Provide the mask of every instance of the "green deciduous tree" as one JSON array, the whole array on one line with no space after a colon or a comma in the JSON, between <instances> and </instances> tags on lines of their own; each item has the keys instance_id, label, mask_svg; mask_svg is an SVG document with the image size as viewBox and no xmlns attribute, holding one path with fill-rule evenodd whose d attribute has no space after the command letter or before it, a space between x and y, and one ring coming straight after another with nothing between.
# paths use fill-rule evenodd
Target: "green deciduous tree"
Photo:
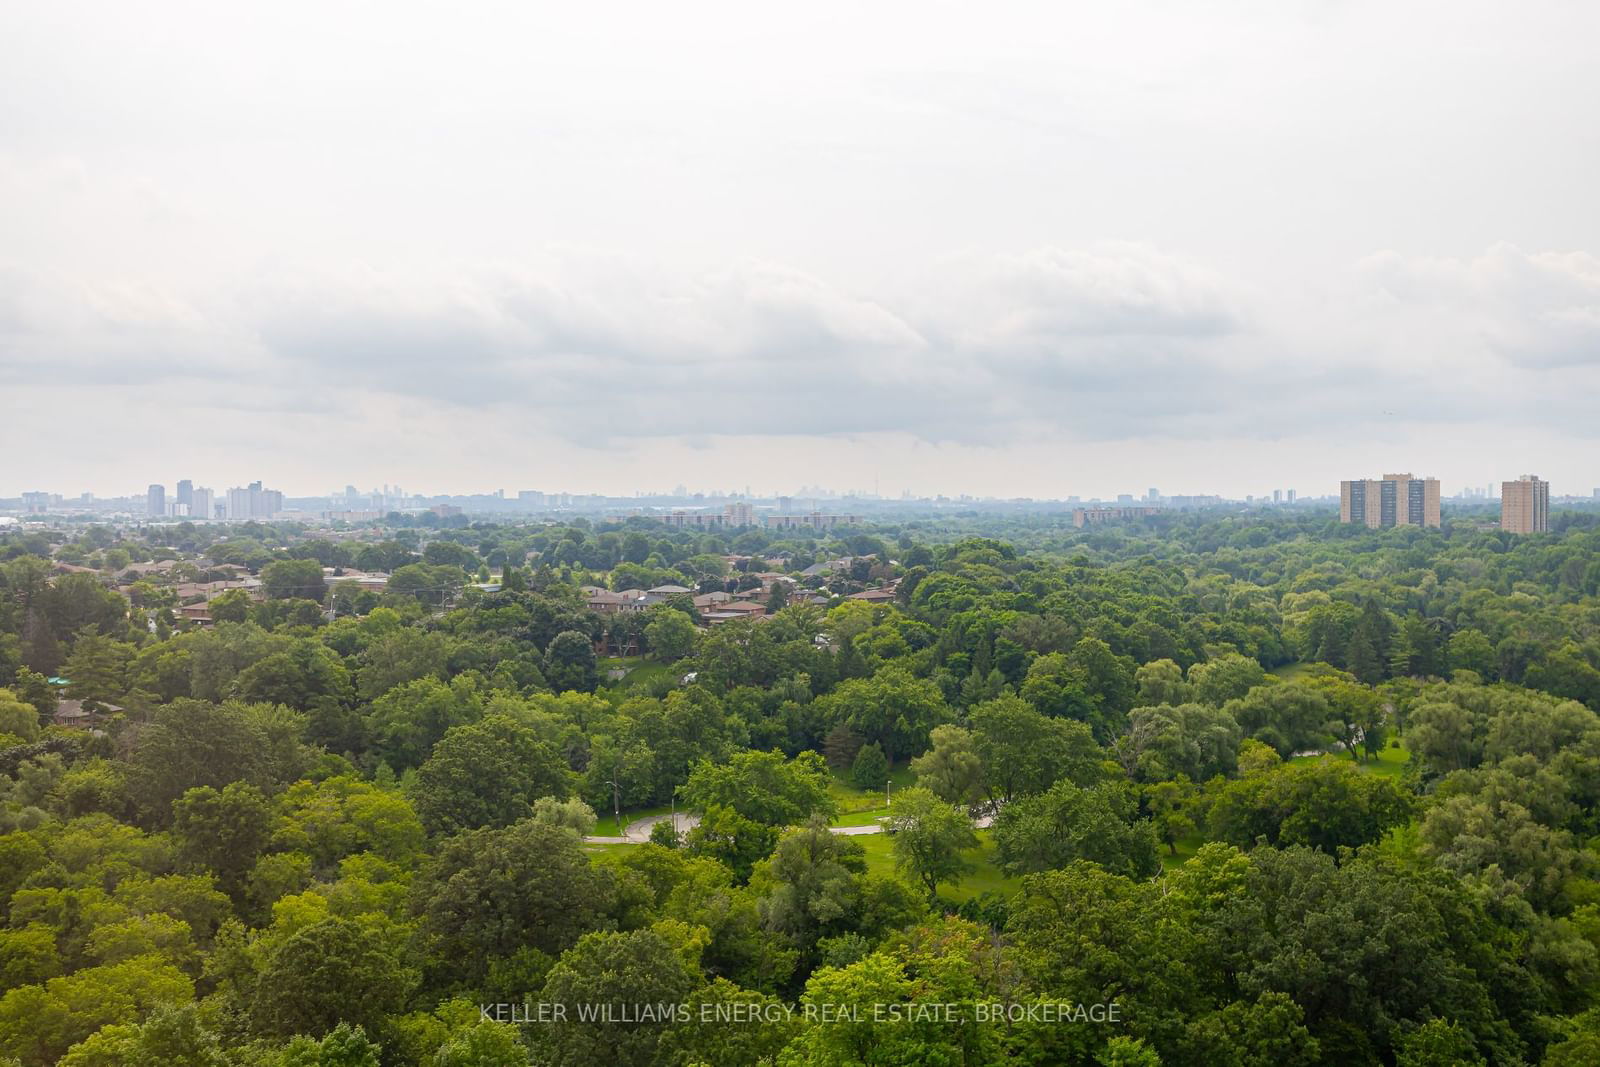
<instances>
[{"instance_id":1,"label":"green deciduous tree","mask_svg":"<svg viewBox=\"0 0 1600 1067\"><path fill-rule=\"evenodd\" d=\"M1265 672L1258 661L1235 653L1229 653L1216 659L1194 665L1190 668L1188 680L1194 689L1196 700L1219 708L1230 700L1242 697L1252 688L1262 685L1265 680Z\"/></svg>"},{"instance_id":2,"label":"green deciduous tree","mask_svg":"<svg viewBox=\"0 0 1600 1067\"><path fill-rule=\"evenodd\" d=\"M539 996L542 1003L565 1005L566 1022L552 1022L539 1034L554 1064L613 1064L619 1067L649 1067L657 1062L657 1049L668 1030L677 1023L675 1008L704 982L698 970L698 952L685 952L684 944L652 927L624 933L595 932L587 934L554 965ZM603 1007L613 1012L630 1012L634 1021L622 1025L615 1021L585 1021L579 1010L596 1010ZM660 1005L672 1011L663 1019L639 1019L639 1005Z\"/></svg>"},{"instance_id":3,"label":"green deciduous tree","mask_svg":"<svg viewBox=\"0 0 1600 1067\"><path fill-rule=\"evenodd\" d=\"M563 800L550 796L538 798L533 805L532 818L536 821L566 828L581 838L592 833L597 823L596 812L580 798L574 797ZM668 826L668 833L672 832L671 824L659 824Z\"/></svg>"},{"instance_id":4,"label":"green deciduous tree","mask_svg":"<svg viewBox=\"0 0 1600 1067\"><path fill-rule=\"evenodd\" d=\"M570 791L569 770L554 749L530 729L509 716L491 715L477 722L450 728L418 770L411 795L423 824L433 833L448 833L485 826L505 826L530 816L533 802L543 796L566 797Z\"/></svg>"},{"instance_id":5,"label":"green deciduous tree","mask_svg":"<svg viewBox=\"0 0 1600 1067\"><path fill-rule=\"evenodd\" d=\"M0 736L9 736L19 742L32 742L40 735L40 721L37 709L32 705L21 700L9 689L0 689Z\"/></svg>"},{"instance_id":6,"label":"green deciduous tree","mask_svg":"<svg viewBox=\"0 0 1600 1067\"><path fill-rule=\"evenodd\" d=\"M652 610L650 621L644 626L644 635L650 651L656 657L667 662L674 662L692 654L698 632L693 623L685 613L670 608Z\"/></svg>"},{"instance_id":7,"label":"green deciduous tree","mask_svg":"<svg viewBox=\"0 0 1600 1067\"><path fill-rule=\"evenodd\" d=\"M901 791L894 799L894 809L886 827L894 836L892 847L897 868L925 886L930 896L934 896L940 883L952 881L971 870L971 865L962 854L978 844L970 819L964 810L944 801L925 788L914 787Z\"/></svg>"},{"instance_id":8,"label":"green deciduous tree","mask_svg":"<svg viewBox=\"0 0 1600 1067\"><path fill-rule=\"evenodd\" d=\"M1321 689L1309 682L1287 682L1282 684L1256 686L1242 696L1228 701L1223 707L1236 720L1246 736L1268 743L1285 759L1301 751L1320 751L1334 741L1328 728L1336 714Z\"/></svg>"},{"instance_id":9,"label":"green deciduous tree","mask_svg":"<svg viewBox=\"0 0 1600 1067\"><path fill-rule=\"evenodd\" d=\"M1193 686L1184 679L1182 670L1177 663L1169 659L1161 659L1140 665L1135 674L1136 706L1151 706L1163 704L1181 705L1193 699Z\"/></svg>"},{"instance_id":10,"label":"green deciduous tree","mask_svg":"<svg viewBox=\"0 0 1600 1067\"><path fill-rule=\"evenodd\" d=\"M326 590L321 563L314 559L288 559L270 563L261 570L261 590L267 598L275 600L292 599L303 599L322 603Z\"/></svg>"},{"instance_id":11,"label":"green deciduous tree","mask_svg":"<svg viewBox=\"0 0 1600 1067\"><path fill-rule=\"evenodd\" d=\"M856 678L845 682L824 700L826 711L833 723L843 722L868 742L877 742L891 762L926 749L930 729L949 718L949 711L937 686L927 680L916 678L899 666L887 666L869 678Z\"/></svg>"},{"instance_id":12,"label":"green deciduous tree","mask_svg":"<svg viewBox=\"0 0 1600 1067\"><path fill-rule=\"evenodd\" d=\"M544 675L552 690L558 693L568 691L593 692L598 683L598 668L592 640L585 634L575 631L564 631L553 638L545 653Z\"/></svg>"},{"instance_id":13,"label":"green deciduous tree","mask_svg":"<svg viewBox=\"0 0 1600 1067\"><path fill-rule=\"evenodd\" d=\"M286 1037L301 1033L320 1038L345 1021L371 1031L381 1027L387 1015L401 1009L420 978L407 956L404 931L386 922L329 918L301 929L279 944L266 960L251 1005L251 1026L259 1034Z\"/></svg>"},{"instance_id":14,"label":"green deciduous tree","mask_svg":"<svg viewBox=\"0 0 1600 1067\"><path fill-rule=\"evenodd\" d=\"M1089 860L1112 872L1135 878L1148 878L1160 869L1156 832L1148 821L1138 819L1137 798L1125 783L1107 782L1086 789L1062 780L1042 794L1020 800L1003 808L994 823L997 856L1003 868L1016 875L1062 867L1076 860Z\"/></svg>"},{"instance_id":15,"label":"green deciduous tree","mask_svg":"<svg viewBox=\"0 0 1600 1067\"><path fill-rule=\"evenodd\" d=\"M982 794L985 780L983 763L978 751L976 738L967 728L946 724L934 728L930 735L931 747L926 753L912 760L910 765L920 784L945 801L964 806L976 802Z\"/></svg>"},{"instance_id":16,"label":"green deciduous tree","mask_svg":"<svg viewBox=\"0 0 1600 1067\"><path fill-rule=\"evenodd\" d=\"M1182 774L1193 780L1206 780L1216 775L1231 773L1237 765L1237 752L1242 730L1231 713L1199 702L1175 706L1163 704L1135 709L1130 716L1128 732L1116 741L1116 754L1128 775L1140 781L1160 781Z\"/></svg>"},{"instance_id":17,"label":"green deciduous tree","mask_svg":"<svg viewBox=\"0 0 1600 1067\"><path fill-rule=\"evenodd\" d=\"M1406 823L1414 806L1410 795L1390 778L1364 774L1349 762L1326 758L1313 763L1285 764L1270 771L1226 784L1212 804L1207 821L1212 836L1245 849L1252 846L1258 837L1273 845L1306 845L1334 855L1340 847L1353 847L1375 841L1390 828Z\"/></svg>"},{"instance_id":18,"label":"green deciduous tree","mask_svg":"<svg viewBox=\"0 0 1600 1067\"><path fill-rule=\"evenodd\" d=\"M443 841L433 860L422 868L413 885L412 901L428 932L438 940L437 959L467 975L482 975L492 959L505 958L528 946L554 956L573 944L585 931L596 928L613 903L616 882L606 871L592 867L577 838L568 830L529 819L506 828L475 830Z\"/></svg>"},{"instance_id":19,"label":"green deciduous tree","mask_svg":"<svg viewBox=\"0 0 1600 1067\"><path fill-rule=\"evenodd\" d=\"M238 900L243 892L245 880L270 838L275 818L273 807L259 788L246 782L232 782L219 791L207 785L188 790L173 804L173 833L181 860L196 869L209 871L217 876L219 887Z\"/></svg>"},{"instance_id":20,"label":"green deciduous tree","mask_svg":"<svg viewBox=\"0 0 1600 1067\"><path fill-rule=\"evenodd\" d=\"M301 775L307 759L298 737L304 720L289 711L269 705L251 705L231 701L220 706L187 698L158 709L154 721L141 728L128 761L128 791L144 820L164 826L171 816L173 801L192 788L205 785L219 790L239 780L269 791Z\"/></svg>"},{"instance_id":21,"label":"green deciduous tree","mask_svg":"<svg viewBox=\"0 0 1600 1067\"><path fill-rule=\"evenodd\" d=\"M1020 797L1041 792L1060 779L1087 785L1104 777L1103 762L1107 753L1097 745L1087 724L1048 718L1017 697L1005 696L974 707L969 716L976 747L984 769L986 791L992 800L1007 804Z\"/></svg>"},{"instance_id":22,"label":"green deciduous tree","mask_svg":"<svg viewBox=\"0 0 1600 1067\"><path fill-rule=\"evenodd\" d=\"M814 813L835 814L835 806L827 791L828 775L825 761L816 752L803 752L791 760L778 751L768 752L747 751L734 754L724 765L703 761L697 764L682 791L686 805L704 810L716 804L769 827L801 823Z\"/></svg>"},{"instance_id":23,"label":"green deciduous tree","mask_svg":"<svg viewBox=\"0 0 1600 1067\"><path fill-rule=\"evenodd\" d=\"M194 986L187 976L159 957L147 955L109 964L84 968L70 975L50 979L42 985L17 986L0 998L0 1055L14 1056L27 1067L52 1067L70 1047L107 1025L139 1023L159 1007L186 1003L194 998Z\"/></svg>"}]
</instances>

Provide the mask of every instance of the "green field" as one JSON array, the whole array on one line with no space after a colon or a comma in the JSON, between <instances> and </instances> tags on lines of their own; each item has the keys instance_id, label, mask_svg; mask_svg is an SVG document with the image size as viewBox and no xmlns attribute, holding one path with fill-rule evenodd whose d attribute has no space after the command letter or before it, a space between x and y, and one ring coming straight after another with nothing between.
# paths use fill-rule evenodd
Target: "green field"
<instances>
[{"instance_id":1,"label":"green field","mask_svg":"<svg viewBox=\"0 0 1600 1067\"><path fill-rule=\"evenodd\" d=\"M593 832L595 836L622 836L622 831L629 823L644 817L669 814L672 810L670 806L655 806L639 808L622 808L620 822L614 816L612 810L598 811L599 820Z\"/></svg>"},{"instance_id":2,"label":"green field","mask_svg":"<svg viewBox=\"0 0 1600 1067\"><path fill-rule=\"evenodd\" d=\"M641 656L625 657L602 657L597 661L603 687L615 689L626 689L645 688L659 681L675 681L678 676L674 666ZM613 681L606 680L607 673L616 667L629 672L621 679Z\"/></svg>"},{"instance_id":3,"label":"green field","mask_svg":"<svg viewBox=\"0 0 1600 1067\"><path fill-rule=\"evenodd\" d=\"M1272 668L1268 673L1286 681L1293 680L1309 675L1313 667L1313 663L1297 662Z\"/></svg>"},{"instance_id":4,"label":"green field","mask_svg":"<svg viewBox=\"0 0 1600 1067\"><path fill-rule=\"evenodd\" d=\"M965 853L965 857L974 868L957 883L942 884L939 888L940 898L959 904L985 892L995 892L1008 895L1020 889L1021 879L1005 876L996 865L993 835L991 830L978 830L979 845ZM892 848L894 839L892 835L879 834L853 837L864 848L869 872L887 875L897 875Z\"/></svg>"},{"instance_id":5,"label":"green field","mask_svg":"<svg viewBox=\"0 0 1600 1067\"><path fill-rule=\"evenodd\" d=\"M1403 774L1410 759L1410 754L1403 744L1396 744L1397 739L1392 739L1379 753L1375 760L1363 758L1358 764L1359 769L1366 772L1385 776L1398 777ZM1320 755L1305 755L1292 758L1289 762L1298 763L1306 763L1329 758L1347 761L1351 760L1349 753L1341 749L1339 751Z\"/></svg>"},{"instance_id":6,"label":"green field","mask_svg":"<svg viewBox=\"0 0 1600 1067\"><path fill-rule=\"evenodd\" d=\"M1364 762L1361 768L1371 773L1397 777L1403 774L1410 760L1411 754L1404 744L1395 740L1381 750L1375 762Z\"/></svg>"},{"instance_id":7,"label":"green field","mask_svg":"<svg viewBox=\"0 0 1600 1067\"><path fill-rule=\"evenodd\" d=\"M1160 856L1164 871L1171 871L1180 867L1193 857L1205 840L1204 836L1198 832L1178 838L1176 844L1177 851L1175 855L1162 844Z\"/></svg>"},{"instance_id":8,"label":"green field","mask_svg":"<svg viewBox=\"0 0 1600 1067\"><path fill-rule=\"evenodd\" d=\"M841 826L873 825L892 813L892 807L886 801L885 791L881 789L861 790L851 783L847 772L834 770L829 783L829 795L836 805L839 813L830 825ZM891 804L894 792L915 785L915 777L907 765L891 770L888 780L891 784L887 794Z\"/></svg>"}]
</instances>

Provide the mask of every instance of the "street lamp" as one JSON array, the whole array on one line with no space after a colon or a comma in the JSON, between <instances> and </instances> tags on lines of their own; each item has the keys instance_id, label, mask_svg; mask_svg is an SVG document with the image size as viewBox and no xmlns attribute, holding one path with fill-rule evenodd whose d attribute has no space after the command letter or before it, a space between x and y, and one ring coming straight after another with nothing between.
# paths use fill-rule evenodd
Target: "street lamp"
<instances>
[{"instance_id":1,"label":"street lamp","mask_svg":"<svg viewBox=\"0 0 1600 1067\"><path fill-rule=\"evenodd\" d=\"M892 788L892 779L890 780L886 780L886 787L885 791L886 795L886 807L892 806L891 790Z\"/></svg>"},{"instance_id":2,"label":"street lamp","mask_svg":"<svg viewBox=\"0 0 1600 1067\"><path fill-rule=\"evenodd\" d=\"M607 780L606 784L612 786L614 799L614 817L616 821L618 829L618 836L626 837L626 833L622 826L620 819L620 787L615 780Z\"/></svg>"},{"instance_id":3,"label":"street lamp","mask_svg":"<svg viewBox=\"0 0 1600 1067\"><path fill-rule=\"evenodd\" d=\"M676 798L682 786L674 786L671 798L671 815L672 825L675 841L677 840L678 832L678 823L675 806L676 804Z\"/></svg>"}]
</instances>

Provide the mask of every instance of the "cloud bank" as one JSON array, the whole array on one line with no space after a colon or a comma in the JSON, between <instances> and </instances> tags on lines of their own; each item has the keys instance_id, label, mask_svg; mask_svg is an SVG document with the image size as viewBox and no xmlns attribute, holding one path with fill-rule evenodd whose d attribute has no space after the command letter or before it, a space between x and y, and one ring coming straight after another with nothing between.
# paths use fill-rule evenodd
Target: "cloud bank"
<instances>
[{"instance_id":1,"label":"cloud bank","mask_svg":"<svg viewBox=\"0 0 1600 1067\"><path fill-rule=\"evenodd\" d=\"M1502 244L1469 259L1410 258L1386 251L1355 265L1316 301L1295 302L1198 263L1137 243L945 258L866 295L778 264L745 260L699 270L596 251L551 250L517 264L477 264L430 276L364 269L333 273L272 272L189 293L120 280L69 281L12 267L0 272L0 381L14 388L71 382L79 391L158 384L247 411L330 412L384 395L443 411L514 413L530 430L596 449L642 439L721 435L789 437L899 433L931 444L1011 444L1033 440L1104 441L1151 435L1178 440L1224 435L1268 438L1306 430L1308 421L1347 429L1400 406L1416 422L1450 424L1506 407L1508 386L1574 435L1595 433L1589 405L1571 402L1600 386L1600 261L1583 252L1527 252Z\"/></svg>"}]
</instances>

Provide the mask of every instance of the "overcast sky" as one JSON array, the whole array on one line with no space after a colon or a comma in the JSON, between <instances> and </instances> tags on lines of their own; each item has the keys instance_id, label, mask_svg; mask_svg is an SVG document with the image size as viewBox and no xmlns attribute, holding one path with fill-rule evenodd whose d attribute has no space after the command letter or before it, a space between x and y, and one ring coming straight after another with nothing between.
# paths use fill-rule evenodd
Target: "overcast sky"
<instances>
[{"instance_id":1,"label":"overcast sky","mask_svg":"<svg viewBox=\"0 0 1600 1067\"><path fill-rule=\"evenodd\" d=\"M171 3L0 3L0 491L125 493L187 477L219 489L260 478L293 494L389 482L420 491L799 488L1054 496L1144 492L1337 492L1337 479L1404 470L1441 477L1446 493L1536 471L1560 494L1600 487L1600 5L1589 3L938 3L676 4Z\"/></svg>"}]
</instances>

